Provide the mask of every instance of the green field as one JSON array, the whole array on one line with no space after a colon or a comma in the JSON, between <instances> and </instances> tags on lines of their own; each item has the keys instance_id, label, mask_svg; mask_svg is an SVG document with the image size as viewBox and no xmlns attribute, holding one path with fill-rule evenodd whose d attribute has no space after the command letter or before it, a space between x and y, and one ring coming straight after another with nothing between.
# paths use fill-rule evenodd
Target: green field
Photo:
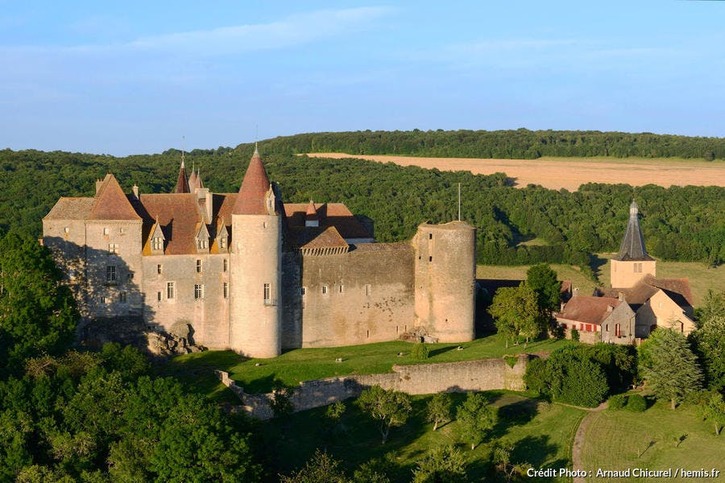
<instances>
[{"instance_id":1,"label":"green field","mask_svg":"<svg viewBox=\"0 0 725 483\"><path fill-rule=\"evenodd\" d=\"M608 410L593 414L586 434L582 451L582 468L595 474L597 469L610 470L624 470L628 468L648 468L652 470L673 468L683 468L687 470L711 469L716 468L722 471L720 477L725 479L725 435L715 436L711 423L702 421L693 408L683 406L674 411L669 408L669 404L665 402L656 404L643 413L634 413L623 410L615 411ZM593 478L589 481L634 481L634 478L623 479ZM677 438L684 438L678 447ZM683 478L673 478L672 481L683 481ZM702 478L690 481L704 481Z\"/></svg>"},{"instance_id":2,"label":"green field","mask_svg":"<svg viewBox=\"0 0 725 483\"><path fill-rule=\"evenodd\" d=\"M688 278L692 290L695 306L701 303L708 290L721 291L725 288L725 266L714 268L708 268L705 264L696 262L679 262L657 261L657 276L661 278ZM615 254L602 254L597 257L597 266L594 271L601 283L596 283L584 274L578 267L568 265L550 264L551 268L557 272L559 280L571 280L574 287L580 288L580 294L590 295L596 286L610 287L610 265L609 258ZM529 266L502 266L481 265L477 266L477 278L484 279L524 280Z\"/></svg>"},{"instance_id":3,"label":"green field","mask_svg":"<svg viewBox=\"0 0 725 483\"><path fill-rule=\"evenodd\" d=\"M291 350L274 359L246 359L230 351L210 351L179 356L174 358L162 369L164 375L173 375L200 393L207 394L214 398L227 398L225 388L218 381L213 373L215 369L224 370L248 392L253 393L270 391L275 380L294 387L302 381L353 374L390 373L394 364L413 364L421 362L410 357L411 343L399 341L382 343L332 348ZM422 362L427 363L448 362L499 357L525 352L534 353L551 351L565 344L565 341L545 340L506 348L504 342L497 336L490 336L467 343L457 344L428 344L430 357ZM463 350L456 350L460 344ZM335 362L339 357L343 362Z\"/></svg>"},{"instance_id":4,"label":"green field","mask_svg":"<svg viewBox=\"0 0 725 483\"><path fill-rule=\"evenodd\" d=\"M492 440L502 440L513 446L512 462L529 462L535 467L571 467L571 445L580 420L586 412L580 409L540 402L514 393L492 392L486 393L491 403L499 408L499 422L487 439L473 450L461 441L459 424L455 421L444 425L433 433L431 424L425 421L425 406L430 396L413 398L413 411L405 426L392 429L389 442L382 446L375 424L370 421L350 402L336 432L324 424L324 408L297 413L288 418L263 423L267 452L273 460L271 465L280 472L286 473L303 466L317 448L325 448L335 458L343 460L348 472L369 460L386 456L393 462L391 480L409 482L417 462L431 449L439 446L455 444L467 458L469 481L480 481L492 471L490 463L491 444ZM466 396L454 393L454 401L459 405ZM551 479L547 481L571 481Z\"/></svg>"}]
</instances>

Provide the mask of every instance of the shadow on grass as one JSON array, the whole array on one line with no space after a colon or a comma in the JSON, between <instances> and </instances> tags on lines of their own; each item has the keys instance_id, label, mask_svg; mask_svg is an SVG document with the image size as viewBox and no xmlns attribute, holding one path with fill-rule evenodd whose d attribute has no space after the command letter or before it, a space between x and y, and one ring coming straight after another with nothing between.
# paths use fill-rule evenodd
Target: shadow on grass
<instances>
[{"instance_id":1,"label":"shadow on grass","mask_svg":"<svg viewBox=\"0 0 725 483\"><path fill-rule=\"evenodd\" d=\"M436 349L431 350L429 353L429 357L434 357L445 353L457 349L457 346L447 346L449 347L444 347Z\"/></svg>"}]
</instances>

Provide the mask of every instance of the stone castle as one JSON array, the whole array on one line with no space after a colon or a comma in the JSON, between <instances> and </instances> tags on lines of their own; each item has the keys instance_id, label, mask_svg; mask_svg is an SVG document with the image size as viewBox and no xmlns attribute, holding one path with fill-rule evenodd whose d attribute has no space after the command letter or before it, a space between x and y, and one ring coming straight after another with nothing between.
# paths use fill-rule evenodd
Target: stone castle
<instances>
[{"instance_id":1,"label":"stone castle","mask_svg":"<svg viewBox=\"0 0 725 483\"><path fill-rule=\"evenodd\" d=\"M475 228L461 221L439 225L421 224L412 240L404 243L375 243L371 224L354 216L343 203L283 203L278 185L270 182L259 152L255 149L238 193L211 193L194 169L189 177L182 160L174 193L141 194L135 185L131 194L125 194L112 173L96 183L95 197L62 197L43 220L43 243L53 250L75 289L85 320L137 318L162 331L172 331L180 326L187 329L195 344L214 349L230 349L250 357L273 358L286 349L350 345L394 340L411 333L442 342L464 342L474 339L475 283Z\"/></svg>"}]
</instances>

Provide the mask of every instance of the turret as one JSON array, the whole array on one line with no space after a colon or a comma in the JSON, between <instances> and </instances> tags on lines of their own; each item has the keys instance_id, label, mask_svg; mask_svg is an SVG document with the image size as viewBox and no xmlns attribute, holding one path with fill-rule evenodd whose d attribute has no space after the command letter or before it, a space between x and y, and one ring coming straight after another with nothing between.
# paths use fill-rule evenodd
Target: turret
<instances>
[{"instance_id":1,"label":"turret","mask_svg":"<svg viewBox=\"0 0 725 483\"><path fill-rule=\"evenodd\" d=\"M280 312L282 219L276 194L270 182L259 153L256 148L251 159L232 210L232 234L230 288L231 305L230 316L230 345L232 350L251 357L266 358L278 356L281 352L281 321Z\"/></svg>"},{"instance_id":2,"label":"turret","mask_svg":"<svg viewBox=\"0 0 725 483\"><path fill-rule=\"evenodd\" d=\"M612 260L610 270L612 288L631 288L644 277L649 274L656 277L656 261L648 255L639 223L638 206L634 200L630 206L630 214L627 228L618 253Z\"/></svg>"},{"instance_id":3,"label":"turret","mask_svg":"<svg viewBox=\"0 0 725 483\"><path fill-rule=\"evenodd\" d=\"M415 319L416 325L424 328L441 342L463 342L473 340L475 333L475 228L465 222L455 221L441 225L420 225L413 241L415 252Z\"/></svg>"},{"instance_id":4,"label":"turret","mask_svg":"<svg viewBox=\"0 0 725 483\"><path fill-rule=\"evenodd\" d=\"M185 167L185 163L183 154L179 171L177 178L177 182L173 192L176 193L190 193L189 183L188 178L186 174Z\"/></svg>"}]
</instances>

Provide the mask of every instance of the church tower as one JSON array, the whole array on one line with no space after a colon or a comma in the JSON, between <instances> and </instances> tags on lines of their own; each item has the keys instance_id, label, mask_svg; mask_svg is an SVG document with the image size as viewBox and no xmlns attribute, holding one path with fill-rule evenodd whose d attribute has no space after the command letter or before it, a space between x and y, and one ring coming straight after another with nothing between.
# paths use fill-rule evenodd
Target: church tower
<instances>
[{"instance_id":1,"label":"church tower","mask_svg":"<svg viewBox=\"0 0 725 483\"><path fill-rule=\"evenodd\" d=\"M250 357L261 358L277 357L281 352L281 319L280 315L282 226L282 215L277 197L268 177L258 150L255 149L232 210L232 242L230 259L230 346L232 350Z\"/></svg>"},{"instance_id":2,"label":"church tower","mask_svg":"<svg viewBox=\"0 0 725 483\"><path fill-rule=\"evenodd\" d=\"M630 216L626 231L617 256L612 259L610 272L612 288L631 288L647 275L656 276L656 261L648 255L639 223L637 203L633 201L630 207Z\"/></svg>"}]
</instances>

